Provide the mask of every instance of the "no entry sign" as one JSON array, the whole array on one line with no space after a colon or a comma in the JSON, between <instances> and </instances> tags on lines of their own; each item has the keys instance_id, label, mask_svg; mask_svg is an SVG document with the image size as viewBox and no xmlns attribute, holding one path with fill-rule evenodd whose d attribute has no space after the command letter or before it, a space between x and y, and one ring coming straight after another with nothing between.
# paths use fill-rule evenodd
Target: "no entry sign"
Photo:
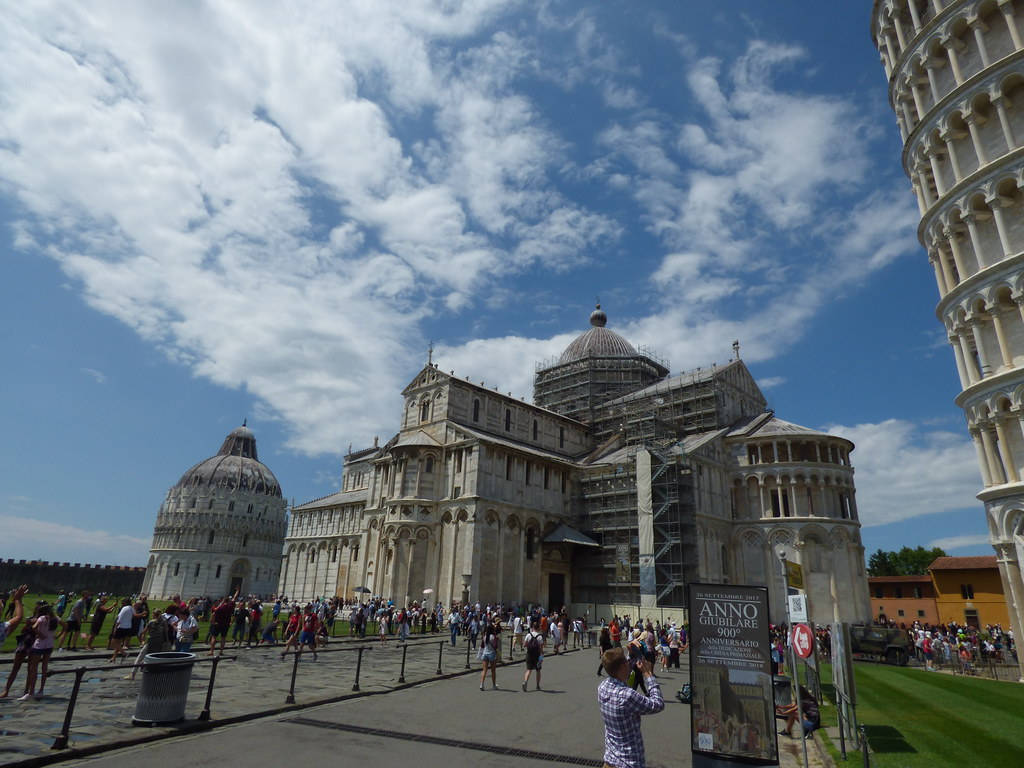
<instances>
[{"instance_id":1,"label":"no entry sign","mask_svg":"<svg viewBox=\"0 0 1024 768\"><path fill-rule=\"evenodd\" d=\"M793 626L791 633L791 642L796 655L805 659L811 655L813 648L813 633L808 625L800 623Z\"/></svg>"}]
</instances>

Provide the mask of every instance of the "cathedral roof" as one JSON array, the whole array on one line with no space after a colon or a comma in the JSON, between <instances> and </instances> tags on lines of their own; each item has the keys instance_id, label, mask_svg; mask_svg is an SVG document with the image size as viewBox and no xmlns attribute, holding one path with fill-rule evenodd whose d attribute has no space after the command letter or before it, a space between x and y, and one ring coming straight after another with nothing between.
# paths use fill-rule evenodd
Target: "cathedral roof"
<instances>
[{"instance_id":1,"label":"cathedral roof","mask_svg":"<svg viewBox=\"0 0 1024 768\"><path fill-rule=\"evenodd\" d=\"M591 328L572 341L566 348L559 359L559 365L591 357L633 357L639 354L637 350L620 335L606 328L607 317L598 304L590 317Z\"/></svg>"},{"instance_id":2,"label":"cathedral roof","mask_svg":"<svg viewBox=\"0 0 1024 768\"><path fill-rule=\"evenodd\" d=\"M730 437L775 437L788 438L811 437L836 439L850 442L839 436L815 430L780 419L771 412L767 412L743 421L736 425L729 434Z\"/></svg>"},{"instance_id":3,"label":"cathedral roof","mask_svg":"<svg viewBox=\"0 0 1024 768\"><path fill-rule=\"evenodd\" d=\"M231 431L224 440L217 454L195 465L185 472L172 490L237 490L280 498L282 494L278 481L270 469L259 461L254 433L244 425Z\"/></svg>"}]
</instances>

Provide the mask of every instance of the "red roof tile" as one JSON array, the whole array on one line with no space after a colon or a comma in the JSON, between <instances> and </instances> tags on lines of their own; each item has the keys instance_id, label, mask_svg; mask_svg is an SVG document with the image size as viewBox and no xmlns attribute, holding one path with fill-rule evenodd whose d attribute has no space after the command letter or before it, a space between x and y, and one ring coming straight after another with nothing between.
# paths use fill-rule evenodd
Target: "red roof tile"
<instances>
[{"instance_id":1,"label":"red roof tile","mask_svg":"<svg viewBox=\"0 0 1024 768\"><path fill-rule=\"evenodd\" d=\"M929 570L959 570L982 569L991 569L997 567L996 557L993 555L989 556L948 557L939 557L929 566Z\"/></svg>"}]
</instances>

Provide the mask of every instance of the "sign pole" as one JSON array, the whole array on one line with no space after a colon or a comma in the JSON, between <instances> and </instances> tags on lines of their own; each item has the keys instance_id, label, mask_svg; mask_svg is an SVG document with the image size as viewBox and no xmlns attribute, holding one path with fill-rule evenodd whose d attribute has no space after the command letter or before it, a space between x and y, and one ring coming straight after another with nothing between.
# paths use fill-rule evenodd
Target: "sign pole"
<instances>
[{"instance_id":1,"label":"sign pole","mask_svg":"<svg viewBox=\"0 0 1024 768\"><path fill-rule=\"evenodd\" d=\"M787 639L789 648L790 672L792 683L792 692L797 708L797 721L799 725L803 752L803 762L804 768L809 768L809 763L803 721L803 716L799 685L799 681L795 650L792 637L793 625L790 617L789 596L789 576L790 570L785 555L785 550L781 548L778 551L783 581L783 587L786 599Z\"/></svg>"}]
</instances>

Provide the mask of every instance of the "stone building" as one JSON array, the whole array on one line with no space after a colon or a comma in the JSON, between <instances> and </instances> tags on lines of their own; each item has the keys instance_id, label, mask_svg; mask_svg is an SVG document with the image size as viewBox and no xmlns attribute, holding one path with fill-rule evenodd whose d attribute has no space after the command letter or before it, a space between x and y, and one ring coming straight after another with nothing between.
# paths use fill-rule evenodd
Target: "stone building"
<instances>
[{"instance_id":1,"label":"stone building","mask_svg":"<svg viewBox=\"0 0 1024 768\"><path fill-rule=\"evenodd\" d=\"M839 611L845 620L868 620L870 612L848 440L787 423L765 409L765 399L738 354L731 363L670 377L665 363L608 329L600 307L591 315L591 326L558 358L537 368L534 405L427 364L404 390L399 432L387 442L346 455L340 492L293 508L278 591L300 600L330 593L352 598L357 587L400 601L419 599L516 603L681 606L687 581L768 584L772 589L775 620L781 620L784 589L777 552L804 564L814 618L831 623L833 580L841 596Z\"/></svg>"},{"instance_id":2,"label":"stone building","mask_svg":"<svg viewBox=\"0 0 1024 768\"><path fill-rule=\"evenodd\" d=\"M875 0L870 28L886 74L891 103L904 144L902 160L920 208L919 238L933 267L940 297L935 312L946 329L963 390L955 400L964 411L970 436L976 448L984 488L977 496L985 505L988 528L1010 607L1011 624L1019 635L1024 624L1024 588L1020 566L1024 553L1024 303L1024 51L1024 0Z\"/></svg>"},{"instance_id":3,"label":"stone building","mask_svg":"<svg viewBox=\"0 0 1024 768\"><path fill-rule=\"evenodd\" d=\"M281 553L286 526L286 504L276 477L258 458L255 436L244 424L227 435L217 454L191 467L168 492L158 514L142 591L157 599L180 595L183 599L205 595L218 596L239 590L244 594L272 595L280 579Z\"/></svg>"}]
</instances>

